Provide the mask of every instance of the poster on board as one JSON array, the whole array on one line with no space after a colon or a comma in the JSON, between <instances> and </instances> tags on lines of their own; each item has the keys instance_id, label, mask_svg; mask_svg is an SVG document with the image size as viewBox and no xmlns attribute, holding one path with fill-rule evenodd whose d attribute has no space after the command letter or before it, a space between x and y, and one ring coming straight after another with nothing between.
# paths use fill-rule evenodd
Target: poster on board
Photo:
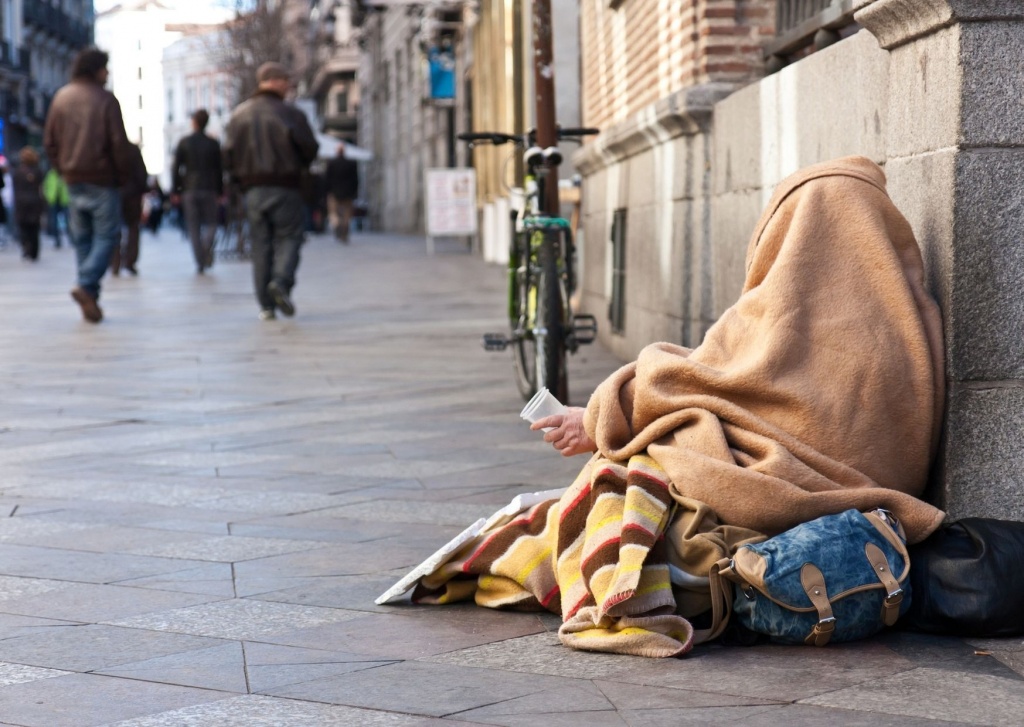
<instances>
[{"instance_id":1,"label":"poster on board","mask_svg":"<svg viewBox=\"0 0 1024 727\"><path fill-rule=\"evenodd\" d=\"M425 189L426 233L428 237L471 236L477 234L476 181L475 168L432 168L425 171Z\"/></svg>"}]
</instances>

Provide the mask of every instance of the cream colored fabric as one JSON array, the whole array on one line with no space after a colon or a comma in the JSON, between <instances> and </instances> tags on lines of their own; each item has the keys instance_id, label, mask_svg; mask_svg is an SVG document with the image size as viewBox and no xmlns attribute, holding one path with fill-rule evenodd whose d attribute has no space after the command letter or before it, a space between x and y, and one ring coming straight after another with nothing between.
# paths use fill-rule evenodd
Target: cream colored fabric
<instances>
[{"instance_id":1,"label":"cream colored fabric","mask_svg":"<svg viewBox=\"0 0 1024 727\"><path fill-rule=\"evenodd\" d=\"M595 391L587 408L585 424L603 456L620 462L644 450L669 474L675 496L704 502L727 524L771 535L819 516L848 509L888 508L904 523L910 542L919 541L939 525L944 513L914 497L922 492L939 434L944 397L942 332L938 307L924 290L922 258L910 227L886 194L883 170L865 157L851 157L805 169L781 183L757 226L748 249L746 279L741 297L708 332L700 346L692 350L663 342L646 347L635 362L618 370Z\"/></svg>"}]
</instances>

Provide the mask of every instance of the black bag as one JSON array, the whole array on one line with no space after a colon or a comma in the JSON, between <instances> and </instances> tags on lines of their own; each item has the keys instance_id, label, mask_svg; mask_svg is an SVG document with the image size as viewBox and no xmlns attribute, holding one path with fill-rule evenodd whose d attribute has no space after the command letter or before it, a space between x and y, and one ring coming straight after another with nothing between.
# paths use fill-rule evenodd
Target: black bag
<instances>
[{"instance_id":1,"label":"black bag","mask_svg":"<svg viewBox=\"0 0 1024 727\"><path fill-rule=\"evenodd\" d=\"M921 543L909 548L912 567L910 577L914 596L909 610L900 620L900 626L931 633L979 637L1004 637L1024 634L1024 523L986 518L966 518L941 528Z\"/></svg>"}]
</instances>

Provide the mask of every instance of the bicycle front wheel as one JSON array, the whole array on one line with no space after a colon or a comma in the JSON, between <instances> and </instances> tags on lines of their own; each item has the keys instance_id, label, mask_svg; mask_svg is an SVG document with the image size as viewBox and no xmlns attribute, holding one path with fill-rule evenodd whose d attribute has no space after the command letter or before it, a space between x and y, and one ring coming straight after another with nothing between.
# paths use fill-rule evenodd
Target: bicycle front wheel
<instances>
[{"instance_id":1,"label":"bicycle front wheel","mask_svg":"<svg viewBox=\"0 0 1024 727\"><path fill-rule=\"evenodd\" d=\"M546 387L555 397L564 403L568 403L568 391L565 328L565 302L558 267L558 254L559 240L556 231L547 231L538 255L538 273L536 277L536 317L533 331L534 341L534 366L536 374L536 389Z\"/></svg>"}]
</instances>

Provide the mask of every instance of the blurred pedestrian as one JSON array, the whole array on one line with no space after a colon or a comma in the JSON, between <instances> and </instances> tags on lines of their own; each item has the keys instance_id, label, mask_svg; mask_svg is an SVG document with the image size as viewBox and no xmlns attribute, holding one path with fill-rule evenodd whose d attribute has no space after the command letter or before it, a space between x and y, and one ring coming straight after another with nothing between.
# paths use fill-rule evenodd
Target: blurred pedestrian
<instances>
[{"instance_id":1,"label":"blurred pedestrian","mask_svg":"<svg viewBox=\"0 0 1024 727\"><path fill-rule=\"evenodd\" d=\"M19 153L19 164L12 176L14 217L18 228L23 258L34 261L38 259L40 226L45 207L42 191L43 174L39 165L40 157L33 147L23 147Z\"/></svg>"},{"instance_id":2,"label":"blurred pedestrian","mask_svg":"<svg viewBox=\"0 0 1024 727\"><path fill-rule=\"evenodd\" d=\"M242 186L250 231L256 297L261 309L260 317L265 320L275 318L275 308L287 316L295 315L295 308L291 296L304 235L303 177L318 151L318 144L304 113L284 100L292 84L288 70L278 62L267 62L257 69L257 92L236 108L227 126L223 151L225 171Z\"/></svg>"},{"instance_id":3,"label":"blurred pedestrian","mask_svg":"<svg viewBox=\"0 0 1024 727\"><path fill-rule=\"evenodd\" d=\"M68 195L66 183L57 171L52 166L47 172L43 181L43 194L47 207L47 232L54 240L54 248L60 248L62 244L61 237L61 229L62 223L66 228Z\"/></svg>"},{"instance_id":4,"label":"blurred pedestrian","mask_svg":"<svg viewBox=\"0 0 1024 727\"><path fill-rule=\"evenodd\" d=\"M144 211L145 225L151 234L156 235L159 231L164 213L165 196L163 191L156 176L151 176L144 202Z\"/></svg>"},{"instance_id":5,"label":"blurred pedestrian","mask_svg":"<svg viewBox=\"0 0 1024 727\"><path fill-rule=\"evenodd\" d=\"M140 148L137 144L131 144L132 167L129 177L123 180L121 188L122 224L119 234L119 239L111 253L110 268L113 275L118 276L122 266L133 276L138 274L137 266L140 250L140 229L142 218L143 197L147 187L147 172Z\"/></svg>"},{"instance_id":6,"label":"blurred pedestrian","mask_svg":"<svg viewBox=\"0 0 1024 727\"><path fill-rule=\"evenodd\" d=\"M336 157L328 161L326 173L328 212L335 236L341 243L348 243L353 214L354 201L358 195L359 183L358 165L355 161L346 157L345 144L340 142Z\"/></svg>"},{"instance_id":7,"label":"blurred pedestrian","mask_svg":"<svg viewBox=\"0 0 1024 727\"><path fill-rule=\"evenodd\" d=\"M121 109L116 98L104 88L108 75L108 54L95 47L88 47L77 54L72 69L72 80L56 92L51 104L44 130L44 143L48 159L67 182L70 236L76 252L78 282L70 294L80 306L85 320L96 324L102 320L103 314L98 303L102 278L108 266L114 246L118 244L121 224L121 203L119 186L132 177L133 153L125 132Z\"/></svg>"},{"instance_id":8,"label":"blurred pedestrian","mask_svg":"<svg viewBox=\"0 0 1024 727\"><path fill-rule=\"evenodd\" d=\"M8 183L9 176L8 171L8 165L6 157L0 154L0 248L6 247L9 237L9 228L10 216L9 211L13 204L13 196L12 187Z\"/></svg>"},{"instance_id":9,"label":"blurred pedestrian","mask_svg":"<svg viewBox=\"0 0 1024 727\"><path fill-rule=\"evenodd\" d=\"M175 153L172 171L172 199L180 197L198 274L203 274L214 262L213 247L218 219L218 203L223 194L223 178L220 144L204 133L210 116L205 109L199 109L192 114L191 119L193 132L180 140Z\"/></svg>"}]
</instances>

